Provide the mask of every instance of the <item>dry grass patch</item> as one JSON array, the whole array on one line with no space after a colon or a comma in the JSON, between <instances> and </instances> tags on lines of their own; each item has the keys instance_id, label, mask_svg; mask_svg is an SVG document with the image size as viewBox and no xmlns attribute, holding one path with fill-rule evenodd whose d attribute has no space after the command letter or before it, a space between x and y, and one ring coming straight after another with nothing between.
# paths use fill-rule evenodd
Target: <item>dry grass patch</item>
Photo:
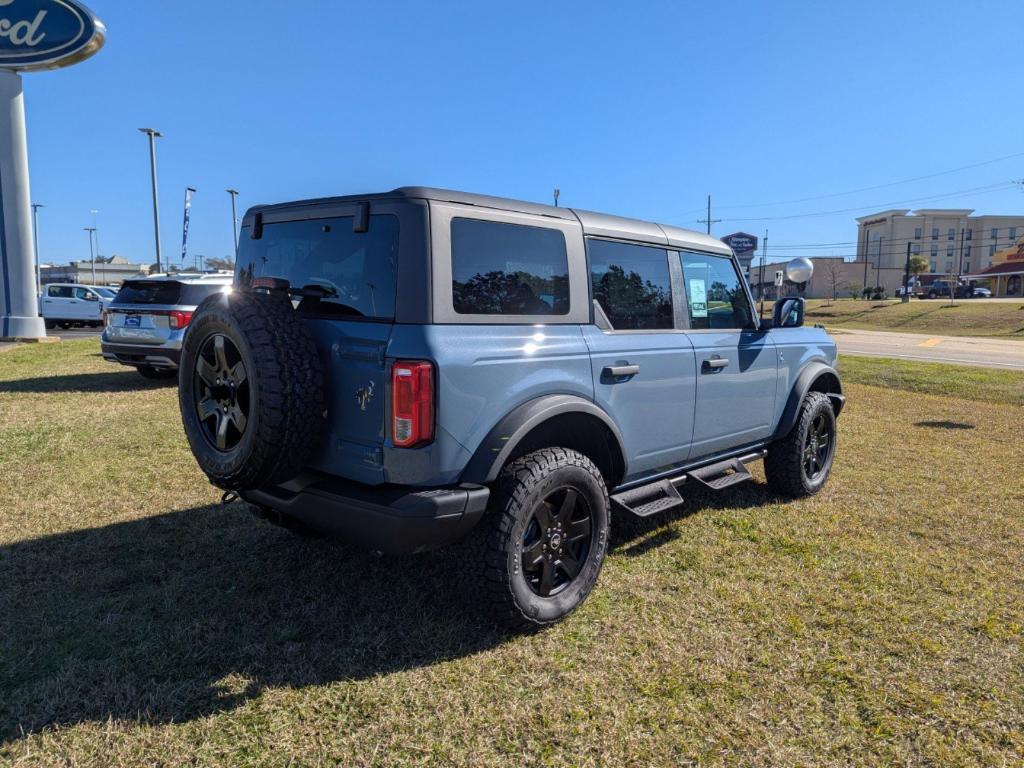
<instances>
[{"instance_id":1,"label":"dry grass patch","mask_svg":"<svg viewBox=\"0 0 1024 768\"><path fill-rule=\"evenodd\" d=\"M101 362L94 341L7 352L0 360L0 761L15 765L687 765L1012 765L1024 760L1024 499L1021 407L850 384L834 477L819 497L794 503L773 496L761 482L718 496L694 495L682 516L617 525L616 542L594 595L571 620L540 634L510 638L483 625L459 585L463 552L381 559L331 542L307 541L250 519L240 505L221 506L191 460L179 427L174 392ZM971 429L951 430L919 423L970 422Z\"/></svg>"}]
</instances>

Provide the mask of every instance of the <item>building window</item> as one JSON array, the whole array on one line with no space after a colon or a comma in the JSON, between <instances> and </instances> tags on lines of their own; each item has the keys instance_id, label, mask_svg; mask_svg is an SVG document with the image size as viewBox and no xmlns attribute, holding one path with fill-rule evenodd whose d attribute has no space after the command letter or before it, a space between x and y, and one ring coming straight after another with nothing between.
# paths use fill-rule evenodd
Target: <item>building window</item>
<instances>
[{"instance_id":1,"label":"building window","mask_svg":"<svg viewBox=\"0 0 1024 768\"><path fill-rule=\"evenodd\" d=\"M995 244L991 244L989 248L989 256L990 258L995 255L996 250L996 246Z\"/></svg>"},{"instance_id":2,"label":"building window","mask_svg":"<svg viewBox=\"0 0 1024 768\"><path fill-rule=\"evenodd\" d=\"M919 241L922 237L922 228L920 227L916 227L914 231L914 238Z\"/></svg>"},{"instance_id":3,"label":"building window","mask_svg":"<svg viewBox=\"0 0 1024 768\"><path fill-rule=\"evenodd\" d=\"M936 262L933 258L930 262L930 272L935 274L936 270Z\"/></svg>"},{"instance_id":4,"label":"building window","mask_svg":"<svg viewBox=\"0 0 1024 768\"><path fill-rule=\"evenodd\" d=\"M998 239L998 228L992 228L991 231L991 239L995 241L999 240Z\"/></svg>"},{"instance_id":5,"label":"building window","mask_svg":"<svg viewBox=\"0 0 1024 768\"><path fill-rule=\"evenodd\" d=\"M939 235L939 228L937 227L933 227L932 232L932 238L933 240L937 240Z\"/></svg>"},{"instance_id":6,"label":"building window","mask_svg":"<svg viewBox=\"0 0 1024 768\"><path fill-rule=\"evenodd\" d=\"M966 240L970 241L971 239L972 241L972 236L973 230L969 228L966 231Z\"/></svg>"},{"instance_id":7,"label":"building window","mask_svg":"<svg viewBox=\"0 0 1024 768\"><path fill-rule=\"evenodd\" d=\"M971 246L966 246L964 253L965 258L970 258L971 254Z\"/></svg>"},{"instance_id":8,"label":"building window","mask_svg":"<svg viewBox=\"0 0 1024 768\"><path fill-rule=\"evenodd\" d=\"M952 270L953 264L952 260L947 260L946 265L946 272L948 273L952 273Z\"/></svg>"},{"instance_id":9,"label":"building window","mask_svg":"<svg viewBox=\"0 0 1024 768\"><path fill-rule=\"evenodd\" d=\"M918 243L913 246L913 251L914 255L919 255L921 252L921 247Z\"/></svg>"},{"instance_id":10,"label":"building window","mask_svg":"<svg viewBox=\"0 0 1024 768\"><path fill-rule=\"evenodd\" d=\"M968 261L964 262L964 272L969 274L970 270L970 263L971 262Z\"/></svg>"},{"instance_id":11,"label":"building window","mask_svg":"<svg viewBox=\"0 0 1024 768\"><path fill-rule=\"evenodd\" d=\"M946 252L947 258L952 258L953 254L953 246L948 246Z\"/></svg>"},{"instance_id":12,"label":"building window","mask_svg":"<svg viewBox=\"0 0 1024 768\"><path fill-rule=\"evenodd\" d=\"M1009 239L1011 240L1015 240L1017 236L1017 227L1010 227L1009 230Z\"/></svg>"},{"instance_id":13,"label":"building window","mask_svg":"<svg viewBox=\"0 0 1024 768\"><path fill-rule=\"evenodd\" d=\"M949 240L954 240L955 238L955 228L951 227L948 229L947 238Z\"/></svg>"},{"instance_id":14,"label":"building window","mask_svg":"<svg viewBox=\"0 0 1024 768\"><path fill-rule=\"evenodd\" d=\"M931 247L930 255L934 260L937 256L938 252L938 247L935 243Z\"/></svg>"},{"instance_id":15,"label":"building window","mask_svg":"<svg viewBox=\"0 0 1024 768\"><path fill-rule=\"evenodd\" d=\"M1021 288L1022 280L1020 275L1015 275L1008 278L1006 292L1006 296L1015 296L1021 294Z\"/></svg>"}]
</instances>

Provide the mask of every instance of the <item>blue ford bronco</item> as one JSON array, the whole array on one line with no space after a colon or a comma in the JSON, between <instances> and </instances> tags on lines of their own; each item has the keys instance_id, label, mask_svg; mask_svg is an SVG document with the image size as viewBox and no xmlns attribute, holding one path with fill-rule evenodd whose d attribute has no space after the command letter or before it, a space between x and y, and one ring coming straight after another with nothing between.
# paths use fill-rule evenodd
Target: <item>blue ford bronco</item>
<instances>
[{"instance_id":1,"label":"blue ford bronco","mask_svg":"<svg viewBox=\"0 0 1024 768\"><path fill-rule=\"evenodd\" d=\"M430 188L406 187L389 192L254 207L244 217L233 291L208 298L197 309L183 344L178 393L184 428L196 460L215 485L240 495L257 514L277 522L339 535L385 553L417 552L471 536L471 569L484 603L498 621L518 629L557 622L581 604L594 586L607 550L612 513L646 516L683 504L679 488L694 484L719 491L751 477L747 465L761 459L770 488L792 498L816 493L829 476L836 448L836 419L844 404L834 344L822 329L803 326L803 300L777 301L771 322L760 320L746 282L730 249L720 241L692 231L604 214ZM809 262L791 264L791 280L809 280Z\"/></svg>"}]
</instances>

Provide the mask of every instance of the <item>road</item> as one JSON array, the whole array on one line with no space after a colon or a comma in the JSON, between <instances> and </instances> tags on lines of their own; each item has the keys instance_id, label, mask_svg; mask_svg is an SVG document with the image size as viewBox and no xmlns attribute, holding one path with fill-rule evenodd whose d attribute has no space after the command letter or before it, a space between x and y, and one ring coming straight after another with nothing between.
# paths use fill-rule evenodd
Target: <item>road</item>
<instances>
[{"instance_id":1,"label":"road","mask_svg":"<svg viewBox=\"0 0 1024 768\"><path fill-rule=\"evenodd\" d=\"M841 354L860 355L990 367L1024 371L1024 341L971 337L955 337L924 334L836 329L832 334Z\"/></svg>"}]
</instances>

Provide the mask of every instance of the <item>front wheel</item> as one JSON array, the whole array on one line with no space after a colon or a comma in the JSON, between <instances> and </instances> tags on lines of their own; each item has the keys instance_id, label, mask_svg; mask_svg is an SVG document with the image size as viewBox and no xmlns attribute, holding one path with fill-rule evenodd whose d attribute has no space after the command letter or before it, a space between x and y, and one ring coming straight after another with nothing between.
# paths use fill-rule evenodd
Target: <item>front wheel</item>
<instances>
[{"instance_id":1,"label":"front wheel","mask_svg":"<svg viewBox=\"0 0 1024 768\"><path fill-rule=\"evenodd\" d=\"M796 424L787 436L771 444L764 461L764 467L769 486L776 492L795 498L812 495L818 492L826 482L834 460L836 445L836 419L830 400L824 393L810 392L804 398Z\"/></svg>"},{"instance_id":2,"label":"front wheel","mask_svg":"<svg viewBox=\"0 0 1024 768\"><path fill-rule=\"evenodd\" d=\"M574 450L547 447L519 458L504 468L494 490L492 508L478 533L482 547L477 560L482 569L483 594L487 609L500 625L519 631L541 627L564 619L584 601L596 583L607 550L610 518L608 493L601 474L590 459Z\"/></svg>"}]
</instances>

